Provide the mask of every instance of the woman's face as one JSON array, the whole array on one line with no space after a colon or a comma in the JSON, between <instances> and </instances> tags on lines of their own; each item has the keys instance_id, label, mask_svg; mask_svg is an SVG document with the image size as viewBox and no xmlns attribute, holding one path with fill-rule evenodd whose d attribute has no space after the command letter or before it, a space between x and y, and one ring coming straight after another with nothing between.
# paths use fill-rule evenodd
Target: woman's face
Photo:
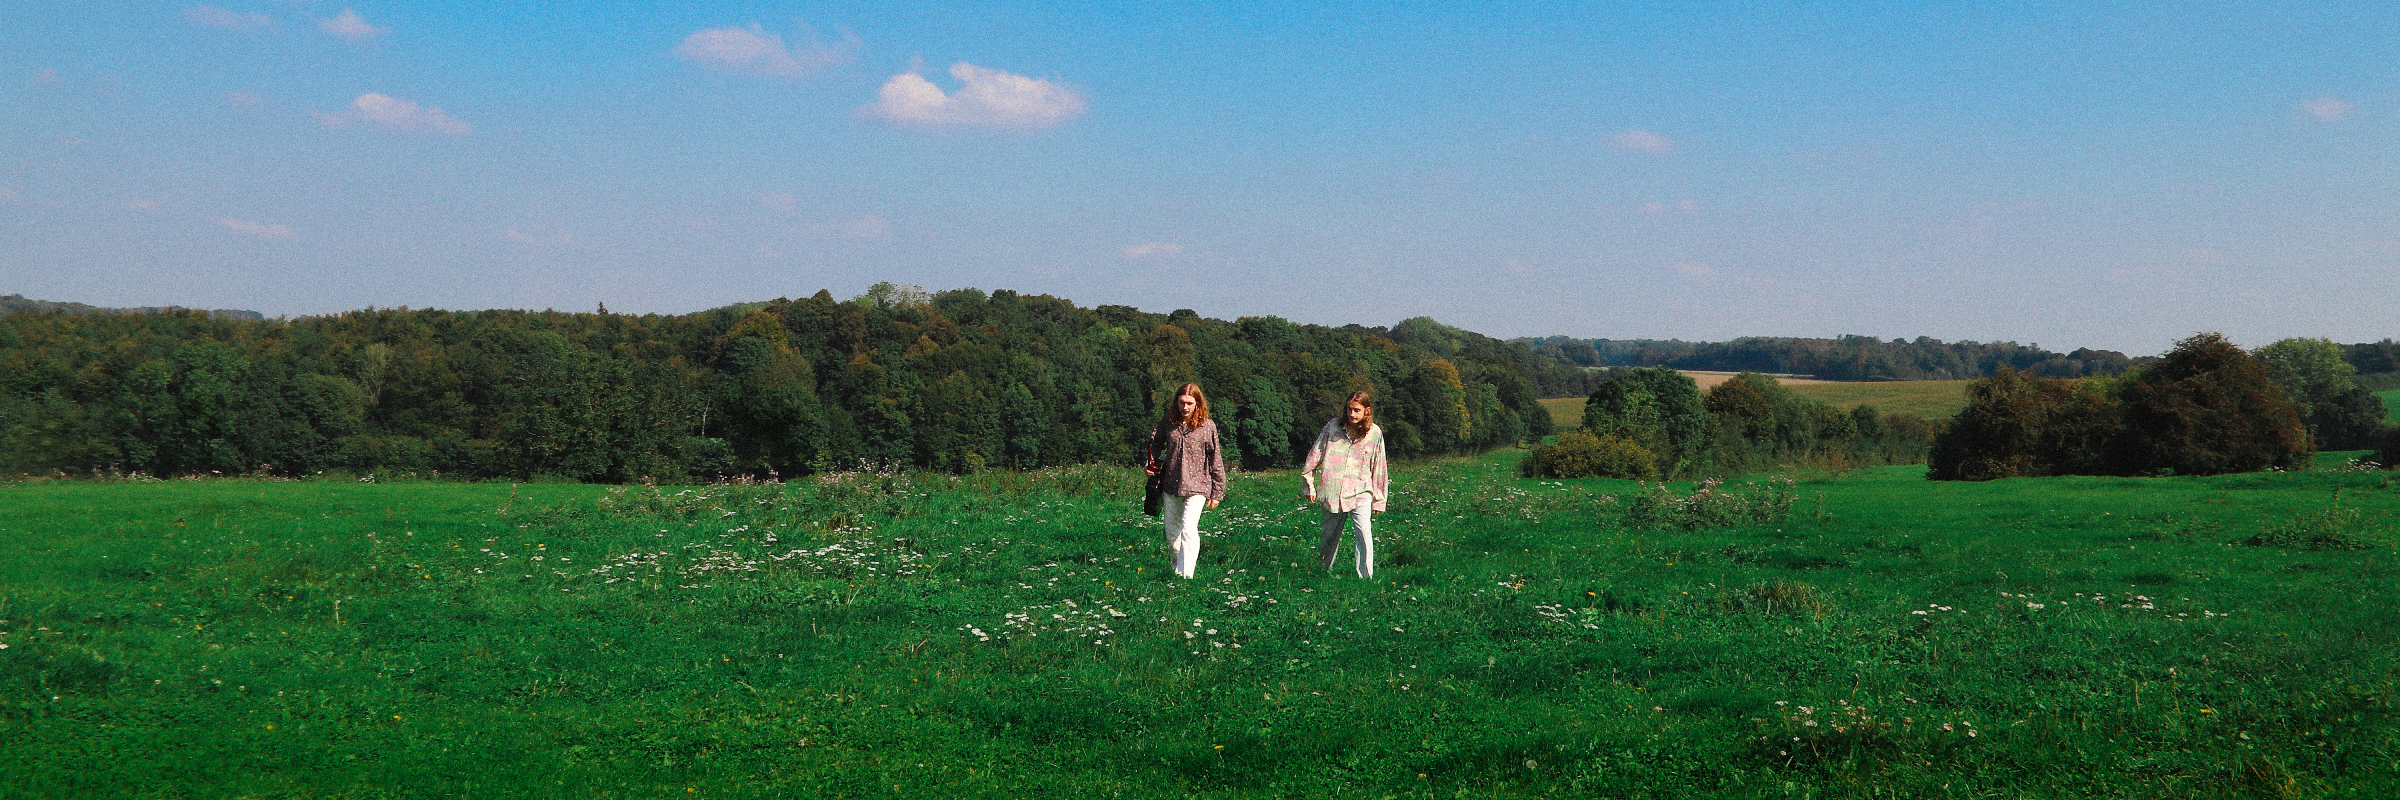
<instances>
[{"instance_id":1,"label":"woman's face","mask_svg":"<svg viewBox=\"0 0 2400 800\"><path fill-rule=\"evenodd\" d=\"M1367 418L1368 410L1363 404L1355 402L1349 402L1345 411L1346 422L1352 425L1358 424Z\"/></svg>"},{"instance_id":2,"label":"woman's face","mask_svg":"<svg viewBox=\"0 0 2400 800\"><path fill-rule=\"evenodd\" d=\"M1198 405L1198 398L1189 394L1183 394L1178 397L1178 407L1181 414L1187 416L1193 413L1196 409Z\"/></svg>"}]
</instances>

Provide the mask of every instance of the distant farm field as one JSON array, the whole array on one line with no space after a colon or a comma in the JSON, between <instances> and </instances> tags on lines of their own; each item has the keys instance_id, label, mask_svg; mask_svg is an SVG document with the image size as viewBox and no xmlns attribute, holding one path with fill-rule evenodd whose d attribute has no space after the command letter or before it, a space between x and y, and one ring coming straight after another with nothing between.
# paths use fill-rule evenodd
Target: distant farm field
<instances>
[{"instance_id":1,"label":"distant farm field","mask_svg":"<svg viewBox=\"0 0 2400 800\"><path fill-rule=\"evenodd\" d=\"M1376 519L1380 569L1372 581L1312 564L1318 513L1298 506L1292 472L1237 473L1226 506L1207 514L1199 580L1169 577L1156 524L1137 515L1139 473L1109 466L956 476L854 473L783 484L675 487L225 481L0 483L0 797L643 798L928 797L1743 797L2399 797L2400 775L2400 477L2334 469L2350 454L2326 454L2315 472L2167 478L2063 478L1936 484L1918 467L1870 468L1714 488L1701 500L1652 501L1630 482L1517 480L1513 451L1398 466L1390 511Z\"/></svg>"},{"instance_id":2,"label":"distant farm field","mask_svg":"<svg viewBox=\"0 0 2400 800\"><path fill-rule=\"evenodd\" d=\"M1953 417L1966 405L1965 388L1968 380L1939 381L1843 382L1804 380L1782 380L1781 384L1800 397L1819 401L1846 410L1861 405L1873 405L1881 412L1910 414L1929 419ZM1581 425L1583 398L1560 398L1541 401L1560 427L1573 427ZM2400 403L2400 392L2386 392L2386 405Z\"/></svg>"},{"instance_id":3,"label":"distant farm field","mask_svg":"<svg viewBox=\"0 0 2400 800\"><path fill-rule=\"evenodd\" d=\"M1564 429L1579 427L1582 423L1582 412L1587 398L1574 397L1576 398L1564 398L1544 399L1540 401L1558 427Z\"/></svg>"},{"instance_id":4,"label":"distant farm field","mask_svg":"<svg viewBox=\"0 0 2400 800\"><path fill-rule=\"evenodd\" d=\"M2387 411L2387 418L2395 422L2400 422L2400 389L2375 393L2377 397L2381 400ZM1552 410L1553 417L1557 416L1557 410ZM1544 401L1546 405L1551 401Z\"/></svg>"},{"instance_id":5,"label":"distant farm field","mask_svg":"<svg viewBox=\"0 0 2400 800\"><path fill-rule=\"evenodd\" d=\"M1965 388L1969 380L1942 381L1828 382L1790 386L1794 394L1845 409L1871 404L1881 412L1910 414L1929 419L1954 417L1966 404Z\"/></svg>"}]
</instances>

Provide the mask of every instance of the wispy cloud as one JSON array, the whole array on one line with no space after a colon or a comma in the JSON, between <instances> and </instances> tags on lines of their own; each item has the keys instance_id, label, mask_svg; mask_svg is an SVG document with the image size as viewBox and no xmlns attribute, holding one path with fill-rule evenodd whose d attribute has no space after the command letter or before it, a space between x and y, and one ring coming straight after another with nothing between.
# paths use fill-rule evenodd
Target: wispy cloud
<instances>
[{"instance_id":1,"label":"wispy cloud","mask_svg":"<svg viewBox=\"0 0 2400 800\"><path fill-rule=\"evenodd\" d=\"M337 128L360 123L368 123L403 131L458 135L470 134L472 126L449 115L438 107L422 106L415 102L377 93L366 93L355 99L349 112L311 112L321 124Z\"/></svg>"},{"instance_id":2,"label":"wispy cloud","mask_svg":"<svg viewBox=\"0 0 2400 800\"><path fill-rule=\"evenodd\" d=\"M128 210L145 213L156 210L159 204L152 200L144 198L137 198L124 202L123 207Z\"/></svg>"},{"instance_id":3,"label":"wispy cloud","mask_svg":"<svg viewBox=\"0 0 2400 800\"><path fill-rule=\"evenodd\" d=\"M949 74L964 84L952 95L913 71L894 76L881 87L877 100L859 109L863 115L900 123L930 125L961 125L1008 129L1027 129L1053 126L1083 115L1089 104L1080 93L1055 83L959 62L949 69Z\"/></svg>"},{"instance_id":4,"label":"wispy cloud","mask_svg":"<svg viewBox=\"0 0 2400 800\"><path fill-rule=\"evenodd\" d=\"M574 245L575 241L571 235L563 232L546 236L527 234L512 228L504 230L504 236L513 241L526 245L546 247L568 247Z\"/></svg>"},{"instance_id":5,"label":"wispy cloud","mask_svg":"<svg viewBox=\"0 0 2400 800\"><path fill-rule=\"evenodd\" d=\"M0 205L22 205L26 202L23 196L19 193L11 189L4 187L0 187Z\"/></svg>"},{"instance_id":6,"label":"wispy cloud","mask_svg":"<svg viewBox=\"0 0 2400 800\"><path fill-rule=\"evenodd\" d=\"M276 240L290 240L296 237L295 231L290 227L282 224L273 224L230 218L225 218L219 221L226 228L263 239Z\"/></svg>"},{"instance_id":7,"label":"wispy cloud","mask_svg":"<svg viewBox=\"0 0 2400 800\"><path fill-rule=\"evenodd\" d=\"M250 31L275 28L278 22L272 17L262 14L246 14L204 4L187 6L183 13L187 20L200 26L232 31Z\"/></svg>"},{"instance_id":8,"label":"wispy cloud","mask_svg":"<svg viewBox=\"0 0 2400 800\"><path fill-rule=\"evenodd\" d=\"M253 107L263 105L268 101L263 97L254 93L237 91L224 94L222 98L227 102L233 105L243 107Z\"/></svg>"},{"instance_id":9,"label":"wispy cloud","mask_svg":"<svg viewBox=\"0 0 2400 800\"><path fill-rule=\"evenodd\" d=\"M1692 278L1705 278L1712 277L1718 274L1718 270L1707 264L1694 261L1677 262L1673 267L1674 271L1681 276Z\"/></svg>"},{"instance_id":10,"label":"wispy cloud","mask_svg":"<svg viewBox=\"0 0 2400 800\"><path fill-rule=\"evenodd\" d=\"M2358 108L2354 104L2340 100L2330 96L2321 96L2301 104L2303 111L2316 119L2325 120L2340 120L2355 112Z\"/></svg>"},{"instance_id":11,"label":"wispy cloud","mask_svg":"<svg viewBox=\"0 0 2400 800\"><path fill-rule=\"evenodd\" d=\"M1611 137L1609 141L1612 146L1622 149L1657 154L1672 153L1676 148L1674 142L1662 134L1648 130L1635 129L1621 132Z\"/></svg>"},{"instance_id":12,"label":"wispy cloud","mask_svg":"<svg viewBox=\"0 0 2400 800\"><path fill-rule=\"evenodd\" d=\"M1139 244L1123 247L1121 253L1124 258L1131 260L1143 260L1175 257L1182 254L1183 249L1179 244L1170 242L1146 242Z\"/></svg>"},{"instance_id":13,"label":"wispy cloud","mask_svg":"<svg viewBox=\"0 0 2400 800\"><path fill-rule=\"evenodd\" d=\"M390 29L371 24L354 10L346 8L340 15L320 21L320 28L328 34L350 41L366 41L388 33Z\"/></svg>"},{"instance_id":14,"label":"wispy cloud","mask_svg":"<svg viewBox=\"0 0 2400 800\"><path fill-rule=\"evenodd\" d=\"M757 200L762 208L789 213L797 210L799 202L797 196L787 193L771 193L758 194Z\"/></svg>"},{"instance_id":15,"label":"wispy cloud","mask_svg":"<svg viewBox=\"0 0 2400 800\"><path fill-rule=\"evenodd\" d=\"M738 74L774 77L797 77L812 74L849 61L862 44L856 36L846 33L842 41L827 43L812 35L804 45L796 49L787 47L782 38L754 23L747 28L733 27L707 29L688 35L673 52L677 55L711 69Z\"/></svg>"},{"instance_id":16,"label":"wispy cloud","mask_svg":"<svg viewBox=\"0 0 2400 800\"><path fill-rule=\"evenodd\" d=\"M872 214L861 214L837 221L823 224L818 229L824 234L839 238L854 239L888 239L891 235L890 224L883 216Z\"/></svg>"},{"instance_id":17,"label":"wispy cloud","mask_svg":"<svg viewBox=\"0 0 2400 800\"><path fill-rule=\"evenodd\" d=\"M37 83L48 85L54 85L58 83L60 79L60 74L58 70L54 68L47 68L39 71L36 75L35 79Z\"/></svg>"}]
</instances>

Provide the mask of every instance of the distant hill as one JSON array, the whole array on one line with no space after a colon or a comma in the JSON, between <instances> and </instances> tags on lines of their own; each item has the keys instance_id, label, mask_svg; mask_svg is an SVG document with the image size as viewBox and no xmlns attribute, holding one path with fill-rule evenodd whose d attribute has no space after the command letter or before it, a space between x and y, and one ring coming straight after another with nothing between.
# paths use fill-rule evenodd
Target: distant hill
<instances>
[{"instance_id":1,"label":"distant hill","mask_svg":"<svg viewBox=\"0 0 2400 800\"><path fill-rule=\"evenodd\" d=\"M213 318L263 321L266 317L257 311L226 309L188 309L176 306L124 308L99 307L81 303L30 299L17 294L0 295L0 314L27 313L54 313L76 315L115 314L152 314L175 310L202 311Z\"/></svg>"}]
</instances>

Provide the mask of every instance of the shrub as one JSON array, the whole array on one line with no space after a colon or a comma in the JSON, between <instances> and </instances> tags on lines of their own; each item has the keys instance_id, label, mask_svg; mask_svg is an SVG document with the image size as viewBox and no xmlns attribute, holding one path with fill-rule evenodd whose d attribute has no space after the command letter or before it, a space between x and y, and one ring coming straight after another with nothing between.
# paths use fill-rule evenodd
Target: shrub
<instances>
[{"instance_id":1,"label":"shrub","mask_svg":"<svg viewBox=\"0 0 2400 800\"><path fill-rule=\"evenodd\" d=\"M1599 437L1617 436L1632 440L1655 454L1669 474L1680 472L1697 460L1704 446L1714 436L1714 423L1692 378L1666 367L1645 367L1617 371L1591 392L1586 401L1582 427Z\"/></svg>"},{"instance_id":2,"label":"shrub","mask_svg":"<svg viewBox=\"0 0 2400 800\"><path fill-rule=\"evenodd\" d=\"M2316 447L2325 450L2349 450L2371 447L2387 412L2375 395L2356 380L2354 367L2343 360L2342 347L2324 339L2291 338L2260 348L2252 355L2265 365L2271 379L2284 391L2307 428Z\"/></svg>"},{"instance_id":3,"label":"shrub","mask_svg":"<svg viewBox=\"0 0 2400 800\"><path fill-rule=\"evenodd\" d=\"M2217 333L2203 333L2178 342L2162 362L2127 379L2123 389L2124 426L2120 469L2135 475L2168 471L2185 475L2209 475L2274 468L2303 469L2313 449L2306 429L2284 391L2270 377L2266 366Z\"/></svg>"},{"instance_id":4,"label":"shrub","mask_svg":"<svg viewBox=\"0 0 2400 800\"><path fill-rule=\"evenodd\" d=\"M1704 403L1714 422L1715 437L1706 456L1709 470L1718 474L1735 473L1801 465L1838 469L1865 464L1923 463L1931 439L1925 422L1909 415L1886 415L1865 404L1848 410L1798 396L1769 375L1745 372L1716 385L1706 395Z\"/></svg>"},{"instance_id":5,"label":"shrub","mask_svg":"<svg viewBox=\"0 0 2400 800\"><path fill-rule=\"evenodd\" d=\"M1560 435L1554 443L1537 447L1520 467L1530 477L1566 478L1601 477L1640 480L1656 479L1659 473L1656 454L1638 443L1621 436L1597 436L1587 430L1576 430Z\"/></svg>"},{"instance_id":6,"label":"shrub","mask_svg":"<svg viewBox=\"0 0 2400 800\"><path fill-rule=\"evenodd\" d=\"M2339 506L2339 495L2337 491L2335 503L2322 510L2270 523L2259 533L2238 543L2255 547L2266 546L2293 547L2310 550L2352 550L2371 549L2377 545L2366 538L2370 527L2361 510Z\"/></svg>"},{"instance_id":7,"label":"shrub","mask_svg":"<svg viewBox=\"0 0 2400 800\"><path fill-rule=\"evenodd\" d=\"M1938 480L1985 480L2008 477L2071 474L2143 475L2163 473L2197 475L2304 467L2312 450L2309 434L2284 389L2273 381L2266 366L2218 334L2208 333L2182 340L2160 363L2120 382L2105 378L2064 381L2030 378L2005 370L1969 385L1969 403L1935 441L1928 478Z\"/></svg>"},{"instance_id":8,"label":"shrub","mask_svg":"<svg viewBox=\"0 0 2400 800\"><path fill-rule=\"evenodd\" d=\"M1711 478L1701 483L1690 496L1677 496L1663 482L1628 495L1623 520L1627 527L1697 530L1779 522L1788 519L1797 497L1795 480L1788 478L1771 479L1764 486L1747 482L1739 489L1724 487L1721 479Z\"/></svg>"},{"instance_id":9,"label":"shrub","mask_svg":"<svg viewBox=\"0 0 2400 800\"><path fill-rule=\"evenodd\" d=\"M2118 405L2107 379L2062 380L2027 377L2003 365L1993 376L1968 384L1969 403L1934 440L1928 477L1934 480L1979 480L2065 474L2110 474L2114 436L2122 426Z\"/></svg>"}]
</instances>

